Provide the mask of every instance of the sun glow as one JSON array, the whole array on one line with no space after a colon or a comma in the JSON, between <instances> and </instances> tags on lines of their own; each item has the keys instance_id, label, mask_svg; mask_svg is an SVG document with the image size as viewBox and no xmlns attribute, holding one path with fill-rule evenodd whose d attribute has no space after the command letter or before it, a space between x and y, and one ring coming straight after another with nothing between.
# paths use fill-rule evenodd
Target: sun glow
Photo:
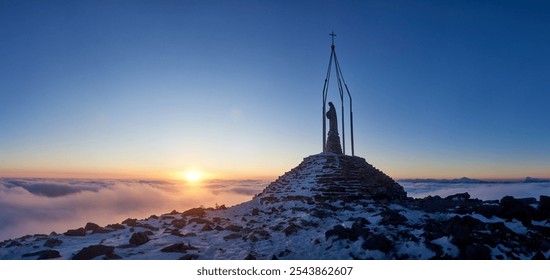
<instances>
[{"instance_id":1,"label":"sun glow","mask_svg":"<svg viewBox=\"0 0 550 280\"><path fill-rule=\"evenodd\" d=\"M198 182L202 180L204 176L203 176L202 172L196 170L192 170L184 173L184 179L189 182L194 183Z\"/></svg>"}]
</instances>

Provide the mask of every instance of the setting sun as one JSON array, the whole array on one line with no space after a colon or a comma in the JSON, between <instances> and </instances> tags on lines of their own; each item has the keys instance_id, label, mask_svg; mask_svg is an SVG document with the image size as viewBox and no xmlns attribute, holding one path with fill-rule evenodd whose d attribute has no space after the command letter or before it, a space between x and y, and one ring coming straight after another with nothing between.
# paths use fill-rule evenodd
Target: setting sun
<instances>
[{"instance_id":1,"label":"setting sun","mask_svg":"<svg viewBox=\"0 0 550 280\"><path fill-rule=\"evenodd\" d=\"M188 171L184 173L184 177L186 181L191 182L196 182L200 181L203 177L203 174L199 171L194 170L192 171Z\"/></svg>"}]
</instances>

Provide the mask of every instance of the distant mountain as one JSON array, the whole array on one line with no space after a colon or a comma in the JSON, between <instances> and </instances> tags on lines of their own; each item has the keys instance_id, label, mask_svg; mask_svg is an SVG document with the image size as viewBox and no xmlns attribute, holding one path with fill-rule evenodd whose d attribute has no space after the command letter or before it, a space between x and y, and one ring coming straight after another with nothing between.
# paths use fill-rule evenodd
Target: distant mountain
<instances>
[{"instance_id":1,"label":"distant mountain","mask_svg":"<svg viewBox=\"0 0 550 280\"><path fill-rule=\"evenodd\" d=\"M525 183L545 183L550 182L550 179L534 178L530 177L526 177L523 181Z\"/></svg>"},{"instance_id":2,"label":"distant mountain","mask_svg":"<svg viewBox=\"0 0 550 280\"><path fill-rule=\"evenodd\" d=\"M398 181L417 183L450 183L448 184L465 183L473 184L480 183L490 183L489 181L485 181L477 179L473 179L466 177L461 177L463 178L451 179L406 179L400 180Z\"/></svg>"},{"instance_id":3,"label":"distant mountain","mask_svg":"<svg viewBox=\"0 0 550 280\"><path fill-rule=\"evenodd\" d=\"M502 180L504 181L496 180L485 180L473 179L466 177L461 177L463 178L451 179L402 179L398 180L398 182L421 183L447 184L492 184L496 183L500 184L521 183L546 183L550 182L550 179L537 178L527 177L525 179L511 180Z\"/></svg>"}]
</instances>

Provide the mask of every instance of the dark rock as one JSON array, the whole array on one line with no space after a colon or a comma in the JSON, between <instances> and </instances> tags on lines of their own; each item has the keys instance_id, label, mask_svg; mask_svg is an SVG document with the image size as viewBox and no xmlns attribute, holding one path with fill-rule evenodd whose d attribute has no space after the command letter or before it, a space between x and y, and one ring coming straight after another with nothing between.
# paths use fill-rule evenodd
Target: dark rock
<instances>
[{"instance_id":1,"label":"dark rock","mask_svg":"<svg viewBox=\"0 0 550 280\"><path fill-rule=\"evenodd\" d=\"M173 215L180 214L175 210L173 210L168 214Z\"/></svg>"},{"instance_id":2,"label":"dark rock","mask_svg":"<svg viewBox=\"0 0 550 280\"><path fill-rule=\"evenodd\" d=\"M532 258L532 260L547 260L545 256L543 256L545 255L540 252L542 251L537 251L537 252Z\"/></svg>"},{"instance_id":3,"label":"dark rock","mask_svg":"<svg viewBox=\"0 0 550 280\"><path fill-rule=\"evenodd\" d=\"M256 242L260 240L265 240L271 237L271 235L268 231L261 229L254 229L249 235L244 238L245 240L249 240L253 242Z\"/></svg>"},{"instance_id":4,"label":"dark rock","mask_svg":"<svg viewBox=\"0 0 550 280\"><path fill-rule=\"evenodd\" d=\"M101 227L100 228L92 230L92 234L98 234L109 233L114 231L114 229L110 229Z\"/></svg>"},{"instance_id":5,"label":"dark rock","mask_svg":"<svg viewBox=\"0 0 550 280\"><path fill-rule=\"evenodd\" d=\"M487 218L490 218L494 216L500 216L502 212L502 207L499 205L483 205L477 209L476 212L482 215Z\"/></svg>"},{"instance_id":6,"label":"dark rock","mask_svg":"<svg viewBox=\"0 0 550 280\"><path fill-rule=\"evenodd\" d=\"M145 232L135 232L137 233L133 233L129 241L129 244L133 246L138 246L142 245L146 243L150 240L148 236Z\"/></svg>"},{"instance_id":7,"label":"dark rock","mask_svg":"<svg viewBox=\"0 0 550 280\"><path fill-rule=\"evenodd\" d=\"M185 216L195 216L202 217L206 214L205 209L201 208L193 208L183 212L182 215Z\"/></svg>"},{"instance_id":8,"label":"dark rock","mask_svg":"<svg viewBox=\"0 0 550 280\"><path fill-rule=\"evenodd\" d=\"M199 258L199 255L195 254L187 254L183 255L183 256L178 259L180 260L195 260Z\"/></svg>"},{"instance_id":9,"label":"dark rock","mask_svg":"<svg viewBox=\"0 0 550 280\"><path fill-rule=\"evenodd\" d=\"M368 237L362 244L362 248L368 250L378 250L382 252L386 253L390 251L392 247L392 243L391 242L385 235L379 234L373 234Z\"/></svg>"},{"instance_id":10,"label":"dark rock","mask_svg":"<svg viewBox=\"0 0 550 280\"><path fill-rule=\"evenodd\" d=\"M174 219L170 224L175 227L180 229L186 226L187 223L185 219Z\"/></svg>"},{"instance_id":11,"label":"dark rock","mask_svg":"<svg viewBox=\"0 0 550 280\"><path fill-rule=\"evenodd\" d=\"M256 257L251 253L250 253L243 259L246 260L256 260Z\"/></svg>"},{"instance_id":12,"label":"dark rock","mask_svg":"<svg viewBox=\"0 0 550 280\"><path fill-rule=\"evenodd\" d=\"M532 217L536 215L536 211L533 207L528 204L533 204L533 198L517 199L510 196L506 196L501 199L500 203L503 209L500 217L508 219L516 219L522 222L526 226L530 226L532 221Z\"/></svg>"},{"instance_id":13,"label":"dark rock","mask_svg":"<svg viewBox=\"0 0 550 280\"><path fill-rule=\"evenodd\" d=\"M546 196L542 195L541 194L539 204L537 209L539 213L540 220L546 220L550 219L550 196Z\"/></svg>"},{"instance_id":14,"label":"dark rock","mask_svg":"<svg viewBox=\"0 0 550 280\"><path fill-rule=\"evenodd\" d=\"M455 216L446 222L445 231L452 236L451 242L458 246L459 248L463 248L468 245L472 243L472 231L475 229L481 229L483 224L482 222L476 219L469 216L459 217L460 216Z\"/></svg>"},{"instance_id":15,"label":"dark rock","mask_svg":"<svg viewBox=\"0 0 550 280\"><path fill-rule=\"evenodd\" d=\"M467 245L463 251L463 259L472 260L490 260L491 258L491 251L487 246L481 245L469 244L471 245Z\"/></svg>"},{"instance_id":16,"label":"dark rock","mask_svg":"<svg viewBox=\"0 0 550 280\"><path fill-rule=\"evenodd\" d=\"M202 229L201 231L212 231L213 229L210 224L205 224Z\"/></svg>"},{"instance_id":17,"label":"dark rock","mask_svg":"<svg viewBox=\"0 0 550 280\"><path fill-rule=\"evenodd\" d=\"M125 226L120 224L110 224L106 226L106 228L110 228L116 230L121 230L125 229Z\"/></svg>"},{"instance_id":18,"label":"dark rock","mask_svg":"<svg viewBox=\"0 0 550 280\"><path fill-rule=\"evenodd\" d=\"M49 238L51 239L47 239L43 246L51 248L61 245L63 242L61 240L54 238Z\"/></svg>"},{"instance_id":19,"label":"dark rock","mask_svg":"<svg viewBox=\"0 0 550 280\"><path fill-rule=\"evenodd\" d=\"M158 219L160 218L156 215L152 215L147 219Z\"/></svg>"},{"instance_id":20,"label":"dark rock","mask_svg":"<svg viewBox=\"0 0 550 280\"><path fill-rule=\"evenodd\" d=\"M258 208L254 208L253 210L252 208L252 216L256 216L259 215L259 209Z\"/></svg>"},{"instance_id":21,"label":"dark rock","mask_svg":"<svg viewBox=\"0 0 550 280\"><path fill-rule=\"evenodd\" d=\"M63 234L66 236L86 236L86 230L83 228L77 228L79 229L73 229L69 230Z\"/></svg>"},{"instance_id":22,"label":"dark rock","mask_svg":"<svg viewBox=\"0 0 550 280\"><path fill-rule=\"evenodd\" d=\"M452 203L452 201L442 199L441 197L437 196L429 196L420 200L421 204L421 208L426 211L431 213L438 212L446 212Z\"/></svg>"},{"instance_id":23,"label":"dark rock","mask_svg":"<svg viewBox=\"0 0 550 280\"><path fill-rule=\"evenodd\" d=\"M197 234L193 232L188 232L190 233L183 234L183 237L192 237L197 236Z\"/></svg>"},{"instance_id":24,"label":"dark rock","mask_svg":"<svg viewBox=\"0 0 550 280\"><path fill-rule=\"evenodd\" d=\"M228 240L236 239L241 237L241 235L237 233L234 233L227 235L222 238L227 241Z\"/></svg>"},{"instance_id":25,"label":"dark rock","mask_svg":"<svg viewBox=\"0 0 550 280\"><path fill-rule=\"evenodd\" d=\"M292 222L289 226L284 229L283 230L283 231L287 237L288 236L292 234L297 233L299 229L299 227L293 223Z\"/></svg>"},{"instance_id":26,"label":"dark rock","mask_svg":"<svg viewBox=\"0 0 550 280\"><path fill-rule=\"evenodd\" d=\"M136 226L137 227L139 227L147 229L151 231L157 231L160 229L158 228L148 224L137 223Z\"/></svg>"},{"instance_id":27,"label":"dark rock","mask_svg":"<svg viewBox=\"0 0 550 280\"><path fill-rule=\"evenodd\" d=\"M199 224L208 224L212 225L214 224L210 221L206 219L200 218L193 218L189 220L189 223L194 223L192 222Z\"/></svg>"},{"instance_id":28,"label":"dark rock","mask_svg":"<svg viewBox=\"0 0 550 280\"><path fill-rule=\"evenodd\" d=\"M170 231L170 234L176 236L180 237L184 237L184 235L180 233L181 232L177 229L174 229Z\"/></svg>"},{"instance_id":29,"label":"dark rock","mask_svg":"<svg viewBox=\"0 0 550 280\"><path fill-rule=\"evenodd\" d=\"M124 224L125 224L129 226L135 227L137 224L137 219L131 219L129 218L125 220L121 223Z\"/></svg>"},{"instance_id":30,"label":"dark rock","mask_svg":"<svg viewBox=\"0 0 550 280\"><path fill-rule=\"evenodd\" d=\"M122 259L122 257L116 254L112 253L108 253L107 255L106 253L104 259L109 260L115 260Z\"/></svg>"},{"instance_id":31,"label":"dark rock","mask_svg":"<svg viewBox=\"0 0 550 280\"><path fill-rule=\"evenodd\" d=\"M445 200L460 201L465 201L469 199L470 197L469 193L465 192L466 193L460 193L452 195L445 197Z\"/></svg>"},{"instance_id":32,"label":"dark rock","mask_svg":"<svg viewBox=\"0 0 550 280\"><path fill-rule=\"evenodd\" d=\"M386 210L380 215L382 215L382 219L380 222L381 225L391 225L395 226L404 224L407 220L407 218L400 214L396 211L390 210Z\"/></svg>"},{"instance_id":33,"label":"dark rock","mask_svg":"<svg viewBox=\"0 0 550 280\"><path fill-rule=\"evenodd\" d=\"M90 260L102 255L112 254L114 250L114 246L97 245L93 245L84 248L77 253L72 259L75 260Z\"/></svg>"},{"instance_id":34,"label":"dark rock","mask_svg":"<svg viewBox=\"0 0 550 280\"><path fill-rule=\"evenodd\" d=\"M189 250L196 250L197 248L189 244L180 243L176 243L176 244L171 245L161 249L161 252L172 252L185 253Z\"/></svg>"},{"instance_id":35,"label":"dark rock","mask_svg":"<svg viewBox=\"0 0 550 280\"><path fill-rule=\"evenodd\" d=\"M58 251L54 250L43 250L41 251L31 253L23 254L22 257L29 257L38 256L36 260L50 259L62 257Z\"/></svg>"},{"instance_id":36,"label":"dark rock","mask_svg":"<svg viewBox=\"0 0 550 280\"><path fill-rule=\"evenodd\" d=\"M325 238L327 241L330 237L335 236L336 236L337 241L339 239L350 239L350 230L341 225L336 225L331 229L325 232Z\"/></svg>"},{"instance_id":37,"label":"dark rock","mask_svg":"<svg viewBox=\"0 0 550 280\"><path fill-rule=\"evenodd\" d=\"M244 228L241 226L234 225L230 225L226 227L225 226L225 230L237 232L239 232Z\"/></svg>"},{"instance_id":38,"label":"dark rock","mask_svg":"<svg viewBox=\"0 0 550 280\"><path fill-rule=\"evenodd\" d=\"M14 240L15 241L10 242L7 246L6 244L6 248L15 247L22 246L22 243L19 242Z\"/></svg>"},{"instance_id":39,"label":"dark rock","mask_svg":"<svg viewBox=\"0 0 550 280\"><path fill-rule=\"evenodd\" d=\"M92 230L92 231L97 229L101 228L100 226L94 223L89 222L85 225L84 229L87 231Z\"/></svg>"}]
</instances>

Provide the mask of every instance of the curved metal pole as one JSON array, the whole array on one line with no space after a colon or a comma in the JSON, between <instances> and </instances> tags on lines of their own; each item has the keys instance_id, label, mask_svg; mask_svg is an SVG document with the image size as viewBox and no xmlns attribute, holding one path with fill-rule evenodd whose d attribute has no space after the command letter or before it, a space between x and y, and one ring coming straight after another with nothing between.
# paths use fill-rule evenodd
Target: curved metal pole
<instances>
[{"instance_id":1,"label":"curved metal pole","mask_svg":"<svg viewBox=\"0 0 550 280\"><path fill-rule=\"evenodd\" d=\"M323 100L322 111L323 129L322 142L323 144L322 151L325 152L326 146L326 115L325 117L326 109L326 101L328 94L328 90L330 79L330 75L332 64L333 57L334 53L334 45L330 48L332 48L331 55L330 55L328 67L323 90Z\"/></svg>"},{"instance_id":2,"label":"curved metal pole","mask_svg":"<svg viewBox=\"0 0 550 280\"><path fill-rule=\"evenodd\" d=\"M346 83L338 61L336 57L335 58L335 66L339 80L341 79L341 81L345 87L349 99L350 109L350 128L351 144L352 156L354 156L354 139L353 120L352 99L349 89Z\"/></svg>"},{"instance_id":3,"label":"curved metal pole","mask_svg":"<svg viewBox=\"0 0 550 280\"><path fill-rule=\"evenodd\" d=\"M339 94L340 94L341 104L341 109L342 137L342 151L345 156L345 142L346 144L345 137L345 115L344 110L345 112L344 105L344 96L341 77L340 74L339 65L336 54L335 52L334 56L335 66L337 78Z\"/></svg>"}]
</instances>

